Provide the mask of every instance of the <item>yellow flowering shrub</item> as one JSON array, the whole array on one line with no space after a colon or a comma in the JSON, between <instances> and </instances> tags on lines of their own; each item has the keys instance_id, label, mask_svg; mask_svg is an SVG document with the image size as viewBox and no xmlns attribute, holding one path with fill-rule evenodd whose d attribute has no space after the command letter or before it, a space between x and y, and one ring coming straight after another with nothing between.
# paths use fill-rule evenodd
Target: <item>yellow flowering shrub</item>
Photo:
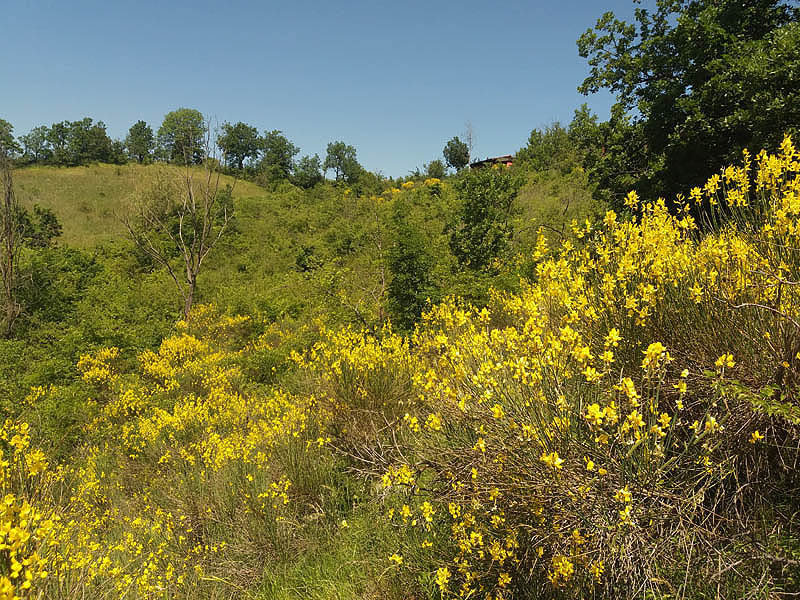
<instances>
[{"instance_id":1,"label":"yellow flowering shrub","mask_svg":"<svg viewBox=\"0 0 800 600\"><path fill-rule=\"evenodd\" d=\"M788 137L777 155L759 154L754 174L746 152L742 166L726 169L670 212L662 199L643 204L633 192L626 201L634 214L628 221L609 211L601 223L572 224L574 236L549 250L541 237L536 249L535 276L516 294L494 292L488 307L479 311L450 300L432 308L407 343L385 334L373 339L350 330L328 337L300 364L325 372L342 411L363 409L358 397L368 394L371 408L386 405L392 431L359 455L381 481L389 522L408 535L398 567L433 571L430 576L443 596L502 598L543 594L630 596L647 587L657 594L670 592L672 574L701 587L716 578L754 589L766 581L781 590L782 575L771 575L768 559L732 541L752 535L757 522L741 516L772 493L774 466L762 448L771 438L796 460L800 413L795 402L800 358L800 170L797 153ZM390 364L396 385L410 373L413 391L397 411L396 396L368 385L376 370ZM747 565L726 576L719 564ZM701 203L711 204L712 213L696 213Z\"/></svg>"}]
</instances>

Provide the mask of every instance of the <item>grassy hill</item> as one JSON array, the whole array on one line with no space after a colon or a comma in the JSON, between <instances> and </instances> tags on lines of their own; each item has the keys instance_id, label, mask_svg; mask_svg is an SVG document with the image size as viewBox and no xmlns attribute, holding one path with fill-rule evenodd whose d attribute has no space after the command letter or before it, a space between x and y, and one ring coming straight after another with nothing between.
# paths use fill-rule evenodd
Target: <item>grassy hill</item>
<instances>
[{"instance_id":1,"label":"grassy hill","mask_svg":"<svg viewBox=\"0 0 800 600\"><path fill-rule=\"evenodd\" d=\"M65 228L61 246L23 253L22 319L15 337L0 341L0 381L8 419L0 430L5 520L21 569L7 580L25 597L21 576L43 597L328 599L539 598L651 598L778 597L800 585L792 566L799 556L796 470L800 417L796 401L800 356L794 320L800 301L793 283L776 295L775 283L798 269L797 246L775 243L798 234L796 153L788 145L782 155L763 161L756 175L743 168L727 170L725 192L707 184L697 201L736 210L730 225L701 233L687 209L671 215L662 201L642 202L629 195L630 216L597 211L581 173L524 173L508 216L513 232L509 252L482 271L462 266L451 251L450 234L465 206L460 180L406 182L398 188L368 191L327 184L305 191L286 184L268 190L240 181L234 191L235 223L200 274L199 301L188 321L178 320L179 304L170 278L123 236L114 215L156 176L155 166L19 170L20 199L53 208ZM395 332L385 319L393 253L406 235L416 238L437 297L414 331Z\"/></svg>"},{"instance_id":2,"label":"grassy hill","mask_svg":"<svg viewBox=\"0 0 800 600\"><path fill-rule=\"evenodd\" d=\"M35 166L17 170L14 175L17 196L22 205L29 208L36 204L52 209L56 214L64 229L61 241L67 245L80 248L88 248L100 242L125 236L125 229L118 216L123 214L132 196L146 187L153 178L156 169L166 169L180 176L183 170L178 167L159 167L131 163L124 165L95 164L81 167L59 167ZM263 189L247 181L237 181L234 194L236 199L266 197ZM223 176L222 185L233 184L234 179ZM195 167L195 171L199 176L203 171Z\"/></svg>"}]
</instances>

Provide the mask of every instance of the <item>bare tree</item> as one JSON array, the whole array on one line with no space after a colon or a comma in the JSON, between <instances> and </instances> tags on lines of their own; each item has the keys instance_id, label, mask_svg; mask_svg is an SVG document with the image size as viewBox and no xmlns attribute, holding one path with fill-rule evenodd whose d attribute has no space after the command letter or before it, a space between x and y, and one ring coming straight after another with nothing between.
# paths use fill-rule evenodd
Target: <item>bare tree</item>
<instances>
[{"instance_id":1,"label":"bare tree","mask_svg":"<svg viewBox=\"0 0 800 600\"><path fill-rule=\"evenodd\" d=\"M469 158L468 162L471 163L473 159L474 155L473 149L474 139L474 132L473 127L471 121L466 121L465 126L465 142L467 145L469 154Z\"/></svg>"},{"instance_id":2,"label":"bare tree","mask_svg":"<svg viewBox=\"0 0 800 600\"><path fill-rule=\"evenodd\" d=\"M184 317L188 317L196 296L198 276L204 261L228 229L233 212L231 186L221 187L219 166L220 161L210 153L211 143L210 134L207 130L203 152L203 171L188 164L177 178L172 167L163 168L149 188L137 193L130 214L123 216L122 220L133 242L166 270L178 289L182 300Z\"/></svg>"},{"instance_id":3,"label":"bare tree","mask_svg":"<svg viewBox=\"0 0 800 600\"><path fill-rule=\"evenodd\" d=\"M18 219L19 207L14 193L12 171L13 166L10 150L0 143L0 184L2 188L2 205L0 205L0 275L3 287L3 307L2 324L5 335L10 335L21 308L17 300L17 270L19 254L21 247L21 238Z\"/></svg>"}]
</instances>

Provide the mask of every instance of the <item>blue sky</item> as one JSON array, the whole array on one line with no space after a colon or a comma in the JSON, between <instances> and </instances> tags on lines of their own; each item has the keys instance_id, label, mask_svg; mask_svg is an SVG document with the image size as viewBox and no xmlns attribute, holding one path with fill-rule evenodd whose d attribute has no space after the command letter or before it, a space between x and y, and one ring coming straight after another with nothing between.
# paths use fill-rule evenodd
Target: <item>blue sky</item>
<instances>
[{"instance_id":1,"label":"blue sky","mask_svg":"<svg viewBox=\"0 0 800 600\"><path fill-rule=\"evenodd\" d=\"M281 129L305 154L324 153L329 141L342 140L356 147L361 164L386 175L400 176L437 157L446 141L472 124L476 157L513 153L525 144L530 130L557 120L567 123L583 101L606 119L612 100L605 92L584 98L575 90L589 70L577 53L576 40L607 9L629 18L634 8L631 0L533 2L339 1L168 1L8 0L3 8L5 25L0 45L0 117L12 123L18 136L37 125L89 117L106 122L110 136L122 138L133 123L144 118L156 131L166 112L184 106L198 109L217 123L243 121L264 130Z\"/></svg>"}]
</instances>

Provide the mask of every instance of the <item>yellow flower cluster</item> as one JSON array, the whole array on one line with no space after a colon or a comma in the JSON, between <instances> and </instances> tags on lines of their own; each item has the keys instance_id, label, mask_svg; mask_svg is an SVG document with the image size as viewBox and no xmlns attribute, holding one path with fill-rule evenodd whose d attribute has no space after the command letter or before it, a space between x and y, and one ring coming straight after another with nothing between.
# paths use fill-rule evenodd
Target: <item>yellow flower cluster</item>
<instances>
[{"instance_id":1,"label":"yellow flower cluster","mask_svg":"<svg viewBox=\"0 0 800 600\"><path fill-rule=\"evenodd\" d=\"M725 372L752 365L754 378L779 366L788 349L777 348L768 331L785 331L800 310L800 287L795 282L800 262L800 172L797 153L787 137L778 156L758 155L755 175L747 152L742 166L724 170L671 211L664 200L643 203L633 191L626 200L636 215L625 221L610 210L600 223L573 224L573 237L550 249L541 235L535 250L535 275L518 294L494 292L488 306L478 311L448 299L430 310L408 343L387 331L375 338L350 330L330 335L300 363L325 374L339 411L358 410L367 404L394 417L408 463L376 471L393 499L392 523L415 532L409 539L435 531L431 544L450 558L435 571L435 582L442 594L507 598L516 574L539 573L540 580L590 596L593 587L657 578L655 572L624 570L630 548L643 548L669 563L676 558L660 540L680 538L679 529L692 519L675 519L675 510L701 514L703 493L730 475L737 458L729 453L745 430L754 450L763 436L754 426L762 418L741 395L727 395L719 381ZM699 230L691 204L711 204L706 233ZM410 378L417 400L395 402L395 385L404 388ZM748 342L734 360L727 347L747 330ZM708 374L690 384L689 369Z\"/></svg>"}]
</instances>

